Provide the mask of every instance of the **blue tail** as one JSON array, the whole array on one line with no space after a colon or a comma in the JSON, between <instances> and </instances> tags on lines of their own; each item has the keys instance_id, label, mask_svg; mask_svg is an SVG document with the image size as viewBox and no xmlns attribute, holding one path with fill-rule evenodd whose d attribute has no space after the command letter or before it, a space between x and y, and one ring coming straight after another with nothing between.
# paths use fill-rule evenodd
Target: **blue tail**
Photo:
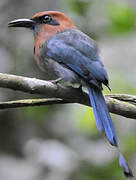
<instances>
[{"instance_id":1,"label":"blue tail","mask_svg":"<svg viewBox=\"0 0 136 180\"><path fill-rule=\"evenodd\" d=\"M121 167L123 168L124 174L126 177L127 178L133 178L134 177L132 171L128 165L124 157L121 153L122 152L119 152L120 154L119 162Z\"/></svg>"},{"instance_id":2,"label":"blue tail","mask_svg":"<svg viewBox=\"0 0 136 180\"><path fill-rule=\"evenodd\" d=\"M121 167L123 168L124 174L127 178L132 177L133 177L133 174L127 163L125 159L121 153L118 147L118 143L119 143L115 130L112 120L110 116L108 108L102 93L101 90L96 87L88 86L89 95L92 107L93 107L93 109L96 121L97 129L98 127L99 131L104 131L108 139L111 144L117 147L120 155L119 162Z\"/></svg>"},{"instance_id":3,"label":"blue tail","mask_svg":"<svg viewBox=\"0 0 136 180\"><path fill-rule=\"evenodd\" d=\"M115 129L110 116L109 111L106 104L105 100L101 91L101 90L96 87L88 87L90 100L91 101L91 105L92 105L96 121L97 129L98 127L99 131L103 131L105 132L107 137L109 141L112 145L117 146L118 142L118 139L116 135Z\"/></svg>"}]
</instances>

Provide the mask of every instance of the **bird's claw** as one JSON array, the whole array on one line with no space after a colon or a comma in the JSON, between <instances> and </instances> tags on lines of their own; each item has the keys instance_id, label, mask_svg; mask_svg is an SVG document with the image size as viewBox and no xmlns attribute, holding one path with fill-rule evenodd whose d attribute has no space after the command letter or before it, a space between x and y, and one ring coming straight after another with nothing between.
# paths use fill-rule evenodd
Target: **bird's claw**
<instances>
[{"instance_id":1,"label":"bird's claw","mask_svg":"<svg viewBox=\"0 0 136 180\"><path fill-rule=\"evenodd\" d=\"M49 81L55 84L57 84L64 78L59 78L55 80L51 80Z\"/></svg>"}]
</instances>

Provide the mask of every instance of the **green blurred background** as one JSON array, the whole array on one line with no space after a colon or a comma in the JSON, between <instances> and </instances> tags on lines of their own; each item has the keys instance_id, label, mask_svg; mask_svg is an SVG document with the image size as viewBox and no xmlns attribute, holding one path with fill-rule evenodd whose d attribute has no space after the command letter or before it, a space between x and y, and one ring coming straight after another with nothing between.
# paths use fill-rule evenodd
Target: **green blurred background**
<instances>
[{"instance_id":1,"label":"green blurred background","mask_svg":"<svg viewBox=\"0 0 136 180\"><path fill-rule=\"evenodd\" d=\"M0 111L0 180L94 180L121 180L125 179L121 169L118 164L118 157L116 149L111 147L103 135L99 133L96 127L93 114L90 108L76 104L71 104L67 105L56 105L40 107L14 109L10 110L4 110ZM75 23L81 30L97 41L102 58L109 74L112 93L119 93L136 94L136 9L136 0L37 0L0 0L0 72L44 79L47 78L45 74L39 70L34 60L33 51L33 36L31 32L25 29L8 29L7 26L8 21L18 18L25 18L30 17L37 12L48 10L59 10L65 12ZM122 151L125 155L136 176L136 121L131 119L124 118L116 115L112 115L120 142ZM42 96L31 95L0 88L0 101L14 100L28 98L36 98ZM105 88L105 94L109 92Z\"/></svg>"}]
</instances>

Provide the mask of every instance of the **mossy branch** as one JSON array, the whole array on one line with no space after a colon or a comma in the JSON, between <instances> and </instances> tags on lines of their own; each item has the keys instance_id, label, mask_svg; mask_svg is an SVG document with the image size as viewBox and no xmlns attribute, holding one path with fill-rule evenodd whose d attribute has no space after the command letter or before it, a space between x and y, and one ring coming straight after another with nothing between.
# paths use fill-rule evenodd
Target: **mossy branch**
<instances>
[{"instance_id":1,"label":"mossy branch","mask_svg":"<svg viewBox=\"0 0 136 180\"><path fill-rule=\"evenodd\" d=\"M90 104L88 94L80 89L69 87L65 87L59 84L55 84L49 81L46 81L38 79L19 76L0 73L0 87L4 88L8 88L14 90L18 90L20 91L29 93L34 94L44 95L44 98L40 99L29 99L13 101L3 102L0 103L0 109L15 108L19 107L34 106L47 105L56 104L73 103L77 103L85 105L90 106ZM132 95L122 94L113 94L109 95L105 95L105 99L108 106L110 112L116 114L129 118L131 118L136 119L136 96Z\"/></svg>"}]
</instances>

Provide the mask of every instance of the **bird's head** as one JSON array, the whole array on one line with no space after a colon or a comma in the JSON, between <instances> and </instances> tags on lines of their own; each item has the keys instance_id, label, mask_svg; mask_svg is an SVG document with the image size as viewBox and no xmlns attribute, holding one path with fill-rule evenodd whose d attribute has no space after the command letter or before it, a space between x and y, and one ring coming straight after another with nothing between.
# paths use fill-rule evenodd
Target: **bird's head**
<instances>
[{"instance_id":1,"label":"bird's head","mask_svg":"<svg viewBox=\"0 0 136 180\"><path fill-rule=\"evenodd\" d=\"M34 47L35 57L38 63L39 59L38 61L39 50L48 39L60 32L62 32L69 29L76 29L76 27L73 23L71 19L67 17L64 13L56 11L43 11L45 12L40 12L36 14L30 19L20 19L14 20L8 23L8 27L22 27L27 28L33 30L34 34Z\"/></svg>"},{"instance_id":2,"label":"bird's head","mask_svg":"<svg viewBox=\"0 0 136 180\"><path fill-rule=\"evenodd\" d=\"M38 35L42 36L42 38L46 36L46 40L51 36L52 36L59 32L67 30L67 29L76 28L76 27L73 23L71 19L67 17L64 13L56 11L43 11L45 12L40 12L36 14L30 19L20 19L14 20L8 23L8 26L11 27L21 27L28 28L34 31L34 34L35 36Z\"/></svg>"}]
</instances>

